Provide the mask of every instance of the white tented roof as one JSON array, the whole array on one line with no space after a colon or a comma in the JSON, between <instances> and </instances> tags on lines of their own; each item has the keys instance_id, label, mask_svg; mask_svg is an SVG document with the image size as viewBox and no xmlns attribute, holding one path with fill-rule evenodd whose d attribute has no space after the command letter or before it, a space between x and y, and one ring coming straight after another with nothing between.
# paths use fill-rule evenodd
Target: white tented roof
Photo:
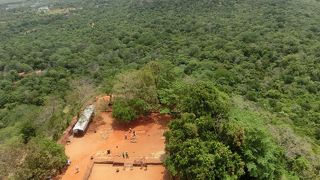
<instances>
[{"instance_id":1,"label":"white tented roof","mask_svg":"<svg viewBox=\"0 0 320 180\"><path fill-rule=\"evenodd\" d=\"M95 108L94 105L90 105L88 106L87 106L78 120L73 129L73 132L76 133L80 131L85 131L90 121L91 117L93 114Z\"/></svg>"}]
</instances>

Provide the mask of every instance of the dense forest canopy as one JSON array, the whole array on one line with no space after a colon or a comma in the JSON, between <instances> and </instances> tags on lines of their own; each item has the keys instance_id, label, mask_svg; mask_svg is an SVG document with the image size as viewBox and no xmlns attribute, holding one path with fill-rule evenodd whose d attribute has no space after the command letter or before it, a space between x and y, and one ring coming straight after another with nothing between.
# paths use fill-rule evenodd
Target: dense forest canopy
<instances>
[{"instance_id":1,"label":"dense forest canopy","mask_svg":"<svg viewBox=\"0 0 320 180\"><path fill-rule=\"evenodd\" d=\"M19 179L42 178L46 175L56 173L51 170L61 166L65 156L59 146L55 143L72 118L90 98L99 93L110 93L118 95L114 105L114 118L127 122L151 111L158 111L176 116L167 135L167 150L170 155L166 161L166 165L171 173L185 179L236 178L249 178L272 179L281 177L290 178L313 179L319 178L320 159L320 0L96 0L58 1L27 1L16 6L16 1L0 1L0 167L0 177L9 175ZM43 152L57 156L47 168L39 169L29 163L38 159L32 152ZM182 149L197 149L190 153ZM44 6L48 6L48 11L40 9ZM221 169L213 168L220 163ZM15 171L16 165L20 171Z\"/></svg>"}]
</instances>

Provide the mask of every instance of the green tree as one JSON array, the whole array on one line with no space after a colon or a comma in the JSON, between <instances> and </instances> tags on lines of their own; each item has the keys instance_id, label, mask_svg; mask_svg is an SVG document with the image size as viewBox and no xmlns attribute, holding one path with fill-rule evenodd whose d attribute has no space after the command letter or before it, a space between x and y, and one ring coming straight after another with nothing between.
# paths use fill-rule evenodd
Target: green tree
<instances>
[{"instance_id":1,"label":"green tree","mask_svg":"<svg viewBox=\"0 0 320 180\"><path fill-rule=\"evenodd\" d=\"M150 108L146 102L141 99L139 99L135 98L127 101L125 101L121 99L116 99L113 105L113 109L112 113L113 117L120 121L125 122L129 122L135 119L140 115L144 115L149 112Z\"/></svg>"},{"instance_id":2,"label":"green tree","mask_svg":"<svg viewBox=\"0 0 320 180\"><path fill-rule=\"evenodd\" d=\"M220 124L215 122L216 120L209 116L197 118L193 113L186 113L179 119L172 121L169 125L170 130L165 133L166 139L167 141L166 150L170 153L165 162L167 169L175 176L177 176L183 179L215 179L238 178L244 174L244 162L238 154L231 151L228 147L218 140Z\"/></svg>"},{"instance_id":3,"label":"green tree","mask_svg":"<svg viewBox=\"0 0 320 180\"><path fill-rule=\"evenodd\" d=\"M123 122L129 122L135 119L138 115L134 109L128 103L121 100L116 100L113 104L113 108L112 115L115 119L120 121Z\"/></svg>"},{"instance_id":4,"label":"green tree","mask_svg":"<svg viewBox=\"0 0 320 180\"><path fill-rule=\"evenodd\" d=\"M25 158L21 165L17 168L16 177L19 179L44 179L52 176L56 174L59 169L63 168L66 163L67 159L66 155L64 154L64 150L62 146L57 144L53 141L45 138L36 137L29 142L27 146L27 153Z\"/></svg>"},{"instance_id":5,"label":"green tree","mask_svg":"<svg viewBox=\"0 0 320 180\"><path fill-rule=\"evenodd\" d=\"M113 107L113 117L121 121L126 122L132 121L140 115L147 113L150 110L154 109L158 107L158 101L156 85L156 81L154 73L149 68L142 68L144 69L124 73L117 76L117 81L114 85L113 89L115 100Z\"/></svg>"},{"instance_id":6,"label":"green tree","mask_svg":"<svg viewBox=\"0 0 320 180\"><path fill-rule=\"evenodd\" d=\"M116 78L117 80L113 88L113 92L116 97L117 98L121 98L125 100L129 100L137 98L144 100L146 102L151 105L155 105L158 103L157 94L156 90L155 77L151 71L146 69L142 69L140 70L132 71L123 73L118 75Z\"/></svg>"},{"instance_id":7,"label":"green tree","mask_svg":"<svg viewBox=\"0 0 320 180\"><path fill-rule=\"evenodd\" d=\"M166 159L165 163L169 170L174 176L178 176L183 179L224 179L232 177L234 178L239 177L244 173L243 168L244 164L241 160L240 156L236 154L231 152L225 145L219 142L215 141L204 142L198 139L188 139L182 143L174 145L172 141L171 143L169 137L169 144L167 147L168 150L175 149ZM173 148L173 146L177 146Z\"/></svg>"},{"instance_id":8,"label":"green tree","mask_svg":"<svg viewBox=\"0 0 320 180\"><path fill-rule=\"evenodd\" d=\"M24 124L21 130L22 137L23 141L23 143L27 144L31 138L36 136L36 128L29 122L28 122Z\"/></svg>"},{"instance_id":9,"label":"green tree","mask_svg":"<svg viewBox=\"0 0 320 180\"><path fill-rule=\"evenodd\" d=\"M206 115L210 115L211 117L220 116L226 116L228 112L229 106L229 101L227 95L220 91L210 83L206 82L199 81L199 82L188 84L183 91L184 93L179 96L180 100L178 104L179 109L183 112L187 112L194 113L198 117Z\"/></svg>"},{"instance_id":10,"label":"green tree","mask_svg":"<svg viewBox=\"0 0 320 180\"><path fill-rule=\"evenodd\" d=\"M241 156L245 163L246 170L248 171L248 175L254 178L265 179L273 179L278 178L282 174L284 169L281 160L283 159L282 155L281 150L276 147L271 141L265 132L256 128L247 128L245 131L245 140L240 152Z\"/></svg>"}]
</instances>

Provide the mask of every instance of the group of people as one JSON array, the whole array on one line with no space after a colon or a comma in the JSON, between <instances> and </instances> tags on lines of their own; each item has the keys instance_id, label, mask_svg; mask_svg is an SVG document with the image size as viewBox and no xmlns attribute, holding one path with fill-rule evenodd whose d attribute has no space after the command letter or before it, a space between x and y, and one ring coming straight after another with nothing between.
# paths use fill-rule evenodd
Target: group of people
<instances>
[{"instance_id":1,"label":"group of people","mask_svg":"<svg viewBox=\"0 0 320 180\"><path fill-rule=\"evenodd\" d=\"M146 159L144 156L143 158L138 161L139 162L135 161L135 163L140 165L140 169L142 169L144 166L145 170L147 170L147 166Z\"/></svg>"},{"instance_id":2,"label":"group of people","mask_svg":"<svg viewBox=\"0 0 320 180\"><path fill-rule=\"evenodd\" d=\"M122 154L123 158L129 158L128 152L123 152Z\"/></svg>"},{"instance_id":3,"label":"group of people","mask_svg":"<svg viewBox=\"0 0 320 180\"><path fill-rule=\"evenodd\" d=\"M131 128L129 128L129 135L131 136L130 141L130 142L134 142L132 143L136 142L136 134L135 130L134 130ZM125 140L129 139L128 138L128 134L126 132L125 134Z\"/></svg>"}]
</instances>

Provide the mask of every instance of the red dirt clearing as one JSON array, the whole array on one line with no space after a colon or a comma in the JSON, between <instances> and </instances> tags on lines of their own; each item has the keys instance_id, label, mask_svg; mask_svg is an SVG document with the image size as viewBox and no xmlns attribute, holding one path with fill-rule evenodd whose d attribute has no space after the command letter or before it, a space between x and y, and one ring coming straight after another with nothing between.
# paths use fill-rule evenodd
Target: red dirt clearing
<instances>
[{"instance_id":1,"label":"red dirt clearing","mask_svg":"<svg viewBox=\"0 0 320 180\"><path fill-rule=\"evenodd\" d=\"M143 169L145 168L140 169L139 167L135 167L132 169L128 169L130 168L123 169L123 167L119 167L110 165L100 164L95 164L92 170L91 176L90 176L89 180L105 180L111 177L111 176L115 178L113 179L120 180L129 180L127 179L134 180L144 180L142 179L149 180L158 180L169 179L169 178L168 174L163 166L159 165L149 165L147 170ZM116 168L117 169L121 170L118 172L116 172Z\"/></svg>"},{"instance_id":2,"label":"red dirt clearing","mask_svg":"<svg viewBox=\"0 0 320 180\"><path fill-rule=\"evenodd\" d=\"M63 175L57 177L66 180L83 180L90 165L96 159L111 158L113 161L127 163L133 163L134 160L144 157L148 159L162 159L164 155L165 144L163 134L171 117L167 115L161 115L157 113L153 113L146 117L141 118L127 125L122 125L114 122L110 112L103 112L100 114L96 115L87 132L83 137L70 137L71 144L65 145L65 151L71 162L71 164ZM142 170L138 167L125 171L120 167L120 171L116 173L116 167L104 164L94 164L89 180L110 179L129 179L134 180L167 179L167 173L163 165L153 166L148 165L148 169L146 171ZM132 134L129 134L129 128L135 130L137 139L135 143L129 142ZM122 158L122 152L127 152L130 158ZM106 154L107 150L111 150L111 155ZM129 139L125 140L125 135L126 133ZM76 168L78 168L80 172L76 173Z\"/></svg>"}]
</instances>

